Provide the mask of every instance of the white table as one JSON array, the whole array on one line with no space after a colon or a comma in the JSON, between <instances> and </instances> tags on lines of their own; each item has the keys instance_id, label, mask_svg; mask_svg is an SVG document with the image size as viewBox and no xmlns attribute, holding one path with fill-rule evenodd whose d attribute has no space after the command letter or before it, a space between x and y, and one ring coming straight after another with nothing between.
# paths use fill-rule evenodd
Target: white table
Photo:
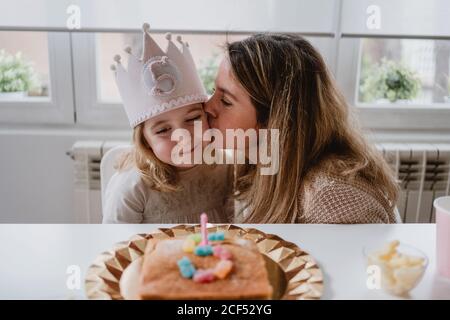
<instances>
[{"instance_id":1,"label":"white table","mask_svg":"<svg viewBox=\"0 0 450 320\"><path fill-rule=\"evenodd\" d=\"M125 240L136 233L145 233L160 227L167 227L171 225L38 225L2 224L0 228L0 299L84 299L84 278L87 268L98 254L111 248L114 243ZM287 240L295 243L315 257L325 274L325 286L324 299L398 299L379 290L368 290L366 284L367 276L362 251L362 246L380 243L395 239L414 246L427 254L429 259L429 264L423 279L410 295L410 299L450 299L450 282L436 275L435 264L435 224L363 225L268 225L247 225L261 230L267 233L274 233ZM66 284L68 278L67 269L71 265L78 265L81 271L81 288L69 290Z\"/></svg>"}]
</instances>

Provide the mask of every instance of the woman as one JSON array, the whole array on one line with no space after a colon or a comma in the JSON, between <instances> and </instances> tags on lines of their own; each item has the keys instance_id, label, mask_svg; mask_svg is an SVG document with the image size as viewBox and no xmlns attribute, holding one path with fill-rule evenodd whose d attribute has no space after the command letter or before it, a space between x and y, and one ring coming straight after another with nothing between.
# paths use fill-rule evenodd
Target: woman
<instances>
[{"instance_id":1,"label":"woman","mask_svg":"<svg viewBox=\"0 0 450 320\"><path fill-rule=\"evenodd\" d=\"M227 55L221 63L216 80L215 92L205 107L211 127L219 129L224 133L226 129L274 128L279 130L279 146L280 150L279 171L274 175L260 175L261 165L245 165L238 170L236 184L237 197L244 205L244 222L256 223L395 223L394 209L397 196L397 185L384 159L366 143L349 119L349 108L332 79L321 56L309 42L298 36L259 34L227 45Z\"/></svg>"}]
</instances>

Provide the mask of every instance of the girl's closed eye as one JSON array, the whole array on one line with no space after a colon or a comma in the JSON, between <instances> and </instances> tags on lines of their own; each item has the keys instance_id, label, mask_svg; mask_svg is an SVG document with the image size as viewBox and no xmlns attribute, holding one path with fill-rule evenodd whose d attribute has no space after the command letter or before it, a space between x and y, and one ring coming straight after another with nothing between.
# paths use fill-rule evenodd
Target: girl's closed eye
<instances>
[{"instance_id":1,"label":"girl's closed eye","mask_svg":"<svg viewBox=\"0 0 450 320\"><path fill-rule=\"evenodd\" d=\"M186 121L187 122L193 122L197 120L200 120L201 119L201 115L199 113L199 115L192 117L188 118Z\"/></svg>"},{"instance_id":2,"label":"girl's closed eye","mask_svg":"<svg viewBox=\"0 0 450 320\"><path fill-rule=\"evenodd\" d=\"M156 130L155 129L155 134L160 135L161 135L168 132L171 129L167 127L162 127L164 128L160 128Z\"/></svg>"}]
</instances>

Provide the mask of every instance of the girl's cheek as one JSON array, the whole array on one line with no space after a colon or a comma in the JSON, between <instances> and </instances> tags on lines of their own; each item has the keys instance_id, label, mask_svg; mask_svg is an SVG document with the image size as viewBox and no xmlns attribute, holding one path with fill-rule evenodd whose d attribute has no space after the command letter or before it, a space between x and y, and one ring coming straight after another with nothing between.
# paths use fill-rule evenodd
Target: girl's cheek
<instances>
[{"instance_id":1,"label":"girl's cheek","mask_svg":"<svg viewBox=\"0 0 450 320\"><path fill-rule=\"evenodd\" d=\"M144 133L144 137L146 141L148 146L152 146L153 142L152 135L150 134L146 131Z\"/></svg>"},{"instance_id":2,"label":"girl's cheek","mask_svg":"<svg viewBox=\"0 0 450 320\"><path fill-rule=\"evenodd\" d=\"M170 164L172 163L171 158L171 154L174 144L173 142L169 140L170 141L159 141L155 143L154 142L153 149L152 147L154 153L158 159L165 163Z\"/></svg>"}]
</instances>

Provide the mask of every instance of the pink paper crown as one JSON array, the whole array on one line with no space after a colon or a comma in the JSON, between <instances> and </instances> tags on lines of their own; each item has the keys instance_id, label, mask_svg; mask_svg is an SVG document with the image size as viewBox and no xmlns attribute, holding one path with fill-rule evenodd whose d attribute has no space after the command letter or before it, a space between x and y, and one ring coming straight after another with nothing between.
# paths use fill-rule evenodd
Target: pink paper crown
<instances>
[{"instance_id":1,"label":"pink paper crown","mask_svg":"<svg viewBox=\"0 0 450 320\"><path fill-rule=\"evenodd\" d=\"M128 65L126 71L121 62L121 58L118 54L113 58L118 64L110 66L115 73L116 81L130 125L134 128L139 124L159 114L191 104L205 102L208 98L204 87L199 77L187 43L182 41L181 36L177 36L177 41L182 45L182 51L171 41L171 34L165 35L168 42L167 51L163 51L149 34L149 24L143 23L143 53L140 59L133 54L130 47L125 48L125 52L128 53Z\"/></svg>"}]
</instances>

